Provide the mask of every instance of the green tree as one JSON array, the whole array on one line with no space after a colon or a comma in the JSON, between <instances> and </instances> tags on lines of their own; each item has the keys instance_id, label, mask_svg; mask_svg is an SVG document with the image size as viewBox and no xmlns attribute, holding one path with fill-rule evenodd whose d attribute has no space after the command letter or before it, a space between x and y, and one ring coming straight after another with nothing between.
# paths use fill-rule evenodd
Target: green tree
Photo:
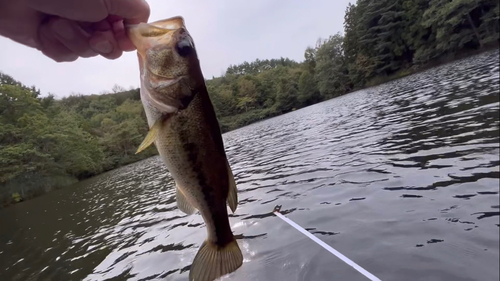
<instances>
[{"instance_id":1,"label":"green tree","mask_svg":"<svg viewBox=\"0 0 500 281\"><path fill-rule=\"evenodd\" d=\"M316 65L316 52L317 50L315 48L307 47L305 52L304 55L305 59L304 63L306 67L306 70L312 74L314 74L315 69Z\"/></svg>"},{"instance_id":2,"label":"green tree","mask_svg":"<svg viewBox=\"0 0 500 281\"><path fill-rule=\"evenodd\" d=\"M345 93L349 88L348 70L344 54L343 43L343 38L339 33L322 42L324 43L317 48L316 61L315 77L318 84L318 88L323 98L331 98Z\"/></svg>"},{"instance_id":3,"label":"green tree","mask_svg":"<svg viewBox=\"0 0 500 281\"><path fill-rule=\"evenodd\" d=\"M319 91L313 74L308 71L304 71L301 75L299 79L298 86L298 93L297 100L299 105L303 106L307 106L321 101L321 96Z\"/></svg>"}]
</instances>

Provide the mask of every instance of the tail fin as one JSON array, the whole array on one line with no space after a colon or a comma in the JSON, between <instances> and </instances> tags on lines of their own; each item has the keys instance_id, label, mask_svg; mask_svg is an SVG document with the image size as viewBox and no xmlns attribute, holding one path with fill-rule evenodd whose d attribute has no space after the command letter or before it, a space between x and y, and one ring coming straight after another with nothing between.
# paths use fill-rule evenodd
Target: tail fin
<instances>
[{"instance_id":1,"label":"tail fin","mask_svg":"<svg viewBox=\"0 0 500 281\"><path fill-rule=\"evenodd\" d=\"M191 281L211 281L222 276L230 273L236 270L242 265L243 259L242 253L235 239L231 242L222 248L217 245L207 241L204 241L194 259L190 270L189 279Z\"/></svg>"}]
</instances>

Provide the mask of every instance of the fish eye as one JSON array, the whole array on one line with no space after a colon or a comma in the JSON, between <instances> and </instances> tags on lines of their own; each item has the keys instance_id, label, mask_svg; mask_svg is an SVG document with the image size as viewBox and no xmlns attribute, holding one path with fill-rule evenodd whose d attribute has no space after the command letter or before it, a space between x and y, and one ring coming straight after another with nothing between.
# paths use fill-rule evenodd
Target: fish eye
<instances>
[{"instance_id":1,"label":"fish eye","mask_svg":"<svg viewBox=\"0 0 500 281\"><path fill-rule=\"evenodd\" d=\"M176 50L179 55L183 57L185 57L189 55L193 49L193 48L189 40L187 39L182 39L184 40L180 40L176 45Z\"/></svg>"}]
</instances>

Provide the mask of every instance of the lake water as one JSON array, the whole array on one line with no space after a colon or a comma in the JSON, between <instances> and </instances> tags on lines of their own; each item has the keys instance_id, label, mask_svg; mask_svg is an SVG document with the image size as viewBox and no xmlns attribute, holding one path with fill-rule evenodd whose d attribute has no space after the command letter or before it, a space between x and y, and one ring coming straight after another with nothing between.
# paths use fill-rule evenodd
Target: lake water
<instances>
[{"instance_id":1,"label":"lake water","mask_svg":"<svg viewBox=\"0 0 500 281\"><path fill-rule=\"evenodd\" d=\"M243 266L223 280L369 280L271 213L276 204L280 204L285 215L384 281L395 280L454 280L498 281L499 276L499 51L493 51L372 88L356 92L224 134L225 145L239 191L239 207L230 221L244 255ZM158 156L153 157L0 211L0 280L187 280L190 264L207 234L200 214L188 216L177 210L172 180Z\"/></svg>"}]
</instances>

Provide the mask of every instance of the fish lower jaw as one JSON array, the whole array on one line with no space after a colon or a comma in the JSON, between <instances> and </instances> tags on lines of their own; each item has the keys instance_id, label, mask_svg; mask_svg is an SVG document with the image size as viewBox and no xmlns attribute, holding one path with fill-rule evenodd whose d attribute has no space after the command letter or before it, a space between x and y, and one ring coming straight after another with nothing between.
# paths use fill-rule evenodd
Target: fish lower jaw
<instances>
[{"instance_id":1,"label":"fish lower jaw","mask_svg":"<svg viewBox=\"0 0 500 281\"><path fill-rule=\"evenodd\" d=\"M149 85L153 88L165 88L170 86L178 82L186 76L180 76L175 78L161 77L160 75L161 79L162 80L154 81L149 80ZM157 76L159 75L154 75Z\"/></svg>"},{"instance_id":2,"label":"fish lower jaw","mask_svg":"<svg viewBox=\"0 0 500 281\"><path fill-rule=\"evenodd\" d=\"M146 103L148 105L147 108L154 109L154 111L157 111L160 115L161 113L166 114L175 113L179 111L179 108L157 101L146 88L143 84L142 82L141 85L141 99L143 99Z\"/></svg>"},{"instance_id":3,"label":"fish lower jaw","mask_svg":"<svg viewBox=\"0 0 500 281\"><path fill-rule=\"evenodd\" d=\"M162 103L159 102L153 99L150 102L151 105L159 111L164 114L168 114L175 113L179 111L179 108Z\"/></svg>"}]
</instances>

